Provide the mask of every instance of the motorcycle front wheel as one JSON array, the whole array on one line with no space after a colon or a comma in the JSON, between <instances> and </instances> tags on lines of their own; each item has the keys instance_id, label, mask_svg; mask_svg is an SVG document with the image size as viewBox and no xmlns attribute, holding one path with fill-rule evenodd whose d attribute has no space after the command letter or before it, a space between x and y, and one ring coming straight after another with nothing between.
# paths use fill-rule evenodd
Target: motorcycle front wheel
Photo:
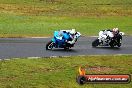
<instances>
[{"instance_id":1,"label":"motorcycle front wheel","mask_svg":"<svg viewBox=\"0 0 132 88\"><path fill-rule=\"evenodd\" d=\"M55 44L51 41L49 41L46 45L46 50L52 50L52 49L54 45Z\"/></svg>"},{"instance_id":2,"label":"motorcycle front wheel","mask_svg":"<svg viewBox=\"0 0 132 88\"><path fill-rule=\"evenodd\" d=\"M99 39L97 39L92 42L92 47L97 47L100 43L99 44Z\"/></svg>"}]
</instances>

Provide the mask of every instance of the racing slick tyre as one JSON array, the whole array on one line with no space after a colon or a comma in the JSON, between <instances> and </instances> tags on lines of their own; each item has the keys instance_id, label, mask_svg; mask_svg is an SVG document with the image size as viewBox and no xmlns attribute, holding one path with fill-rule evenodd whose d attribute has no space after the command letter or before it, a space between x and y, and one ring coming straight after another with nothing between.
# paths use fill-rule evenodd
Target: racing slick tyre
<instances>
[{"instance_id":1,"label":"racing slick tyre","mask_svg":"<svg viewBox=\"0 0 132 88\"><path fill-rule=\"evenodd\" d=\"M46 45L46 50L52 50L52 49L54 45L55 44L51 41L49 41Z\"/></svg>"},{"instance_id":2,"label":"racing slick tyre","mask_svg":"<svg viewBox=\"0 0 132 88\"><path fill-rule=\"evenodd\" d=\"M100 43L99 44L99 39L97 39L92 42L92 47L97 47Z\"/></svg>"}]
</instances>

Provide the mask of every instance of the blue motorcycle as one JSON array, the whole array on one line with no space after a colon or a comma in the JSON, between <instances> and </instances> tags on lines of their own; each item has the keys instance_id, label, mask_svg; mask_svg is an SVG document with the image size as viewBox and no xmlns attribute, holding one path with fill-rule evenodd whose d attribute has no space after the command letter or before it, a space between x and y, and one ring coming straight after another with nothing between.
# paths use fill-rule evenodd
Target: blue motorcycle
<instances>
[{"instance_id":1,"label":"blue motorcycle","mask_svg":"<svg viewBox=\"0 0 132 88\"><path fill-rule=\"evenodd\" d=\"M61 37L59 33L61 32L59 31L55 31L54 33L54 37L50 40L52 41L49 41L46 45L46 50L52 50L54 48L64 48L64 50L67 50L71 48L72 46L73 48L75 43L73 44L71 44L67 42L72 40L69 33L65 32L64 31ZM76 38L76 42L77 40L81 34L80 35L76 33L78 37Z\"/></svg>"}]
</instances>

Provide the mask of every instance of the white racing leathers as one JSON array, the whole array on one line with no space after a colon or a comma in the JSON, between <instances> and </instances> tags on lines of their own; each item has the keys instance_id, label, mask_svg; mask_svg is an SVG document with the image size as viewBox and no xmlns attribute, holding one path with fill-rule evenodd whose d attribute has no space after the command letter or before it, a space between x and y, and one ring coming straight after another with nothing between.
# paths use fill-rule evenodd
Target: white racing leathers
<instances>
[{"instance_id":1,"label":"white racing leathers","mask_svg":"<svg viewBox=\"0 0 132 88\"><path fill-rule=\"evenodd\" d=\"M68 41L67 43L71 44L75 44L75 43L77 40L81 35L81 33L79 32L77 32L73 35L75 36L71 36L72 40L73 41Z\"/></svg>"},{"instance_id":2,"label":"white racing leathers","mask_svg":"<svg viewBox=\"0 0 132 88\"><path fill-rule=\"evenodd\" d=\"M113 38L114 36L114 35L111 31L103 30L105 31L100 31L99 34L99 38L98 38L100 43L101 42L103 41L101 40L106 40L109 36L109 38Z\"/></svg>"}]
</instances>

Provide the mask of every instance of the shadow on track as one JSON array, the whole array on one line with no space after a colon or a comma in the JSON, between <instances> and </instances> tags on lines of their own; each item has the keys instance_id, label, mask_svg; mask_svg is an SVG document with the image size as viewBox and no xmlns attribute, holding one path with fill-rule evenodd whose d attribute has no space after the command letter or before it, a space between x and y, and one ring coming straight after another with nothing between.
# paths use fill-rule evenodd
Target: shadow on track
<instances>
[{"instance_id":1,"label":"shadow on track","mask_svg":"<svg viewBox=\"0 0 132 88\"><path fill-rule=\"evenodd\" d=\"M76 50L70 49L66 50L62 49L54 49L52 50L47 50L49 51L62 52L78 52Z\"/></svg>"},{"instance_id":2,"label":"shadow on track","mask_svg":"<svg viewBox=\"0 0 132 88\"><path fill-rule=\"evenodd\" d=\"M114 48L110 47L94 47L92 48L98 49L102 49L115 50L121 50L121 48L117 47L112 47Z\"/></svg>"}]
</instances>

